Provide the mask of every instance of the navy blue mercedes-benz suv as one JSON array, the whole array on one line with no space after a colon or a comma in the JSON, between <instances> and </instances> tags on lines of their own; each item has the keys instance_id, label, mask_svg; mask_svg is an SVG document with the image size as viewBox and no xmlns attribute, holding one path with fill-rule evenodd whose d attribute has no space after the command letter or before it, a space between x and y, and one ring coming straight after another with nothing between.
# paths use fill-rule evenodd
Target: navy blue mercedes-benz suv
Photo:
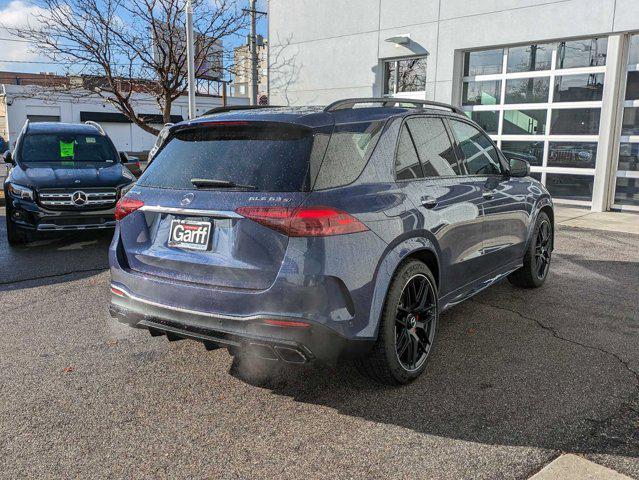
<instances>
[{"instance_id":1,"label":"navy blue mercedes-benz suv","mask_svg":"<svg viewBox=\"0 0 639 480\"><path fill-rule=\"evenodd\" d=\"M244 110L221 108L203 117L171 126L145 173L116 207L117 226L109 254L112 273L110 313L119 320L173 340L189 338L203 342L208 349L225 347L233 354L294 363L350 359L369 377L387 383L407 383L423 372L433 347L439 313L506 277L516 286L540 287L547 277L553 245L553 209L551 197L541 184L529 176L529 165L522 159L507 159L480 128L455 107L439 103L397 99L347 99L325 107L287 107Z\"/></svg>"},{"instance_id":2,"label":"navy blue mercedes-benz suv","mask_svg":"<svg viewBox=\"0 0 639 480\"><path fill-rule=\"evenodd\" d=\"M52 122L32 123L27 121L17 140L14 152L6 151L3 155L4 162L12 166L4 185L6 204L7 237L10 245L19 245L33 240L45 232L63 232L84 230L113 229L115 225L114 211L117 200L135 181L135 177L125 165L129 160L124 152L119 153L105 132L97 123L73 124Z\"/></svg>"}]
</instances>

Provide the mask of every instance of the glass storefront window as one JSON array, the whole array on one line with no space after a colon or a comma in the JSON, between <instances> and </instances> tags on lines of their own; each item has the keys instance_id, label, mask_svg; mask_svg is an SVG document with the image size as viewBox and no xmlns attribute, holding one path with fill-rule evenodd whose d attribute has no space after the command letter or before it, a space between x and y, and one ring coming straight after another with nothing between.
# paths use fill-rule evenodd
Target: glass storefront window
<instances>
[{"instance_id":1,"label":"glass storefront window","mask_svg":"<svg viewBox=\"0 0 639 480\"><path fill-rule=\"evenodd\" d=\"M607 37L597 38L559 42L557 50L557 69L563 69L585 67L603 66L606 64L607 46Z\"/></svg>"},{"instance_id":2,"label":"glass storefront window","mask_svg":"<svg viewBox=\"0 0 639 480\"><path fill-rule=\"evenodd\" d=\"M501 88L501 81L486 81L482 82L464 82L462 104L465 105L493 105L499 103Z\"/></svg>"},{"instance_id":3,"label":"glass storefront window","mask_svg":"<svg viewBox=\"0 0 639 480\"><path fill-rule=\"evenodd\" d=\"M540 135L545 133L546 120L547 114L547 110L504 110L503 134L520 135Z\"/></svg>"},{"instance_id":4,"label":"glass storefront window","mask_svg":"<svg viewBox=\"0 0 639 480\"><path fill-rule=\"evenodd\" d=\"M596 101L602 100L604 79L604 74L594 74L572 75L557 76L555 79L554 101L559 102Z\"/></svg>"},{"instance_id":5,"label":"glass storefront window","mask_svg":"<svg viewBox=\"0 0 639 480\"><path fill-rule=\"evenodd\" d=\"M625 178L621 177L616 179L616 186L614 204L627 205L639 206L639 178Z\"/></svg>"},{"instance_id":6,"label":"glass storefront window","mask_svg":"<svg viewBox=\"0 0 639 480\"><path fill-rule=\"evenodd\" d=\"M538 172L532 172L530 175L531 177L540 182L541 182L542 176L542 174Z\"/></svg>"},{"instance_id":7,"label":"glass storefront window","mask_svg":"<svg viewBox=\"0 0 639 480\"><path fill-rule=\"evenodd\" d=\"M594 179L592 175L553 174L552 174L547 172L546 177L546 188L553 197L564 199L587 201L592 201L592 195Z\"/></svg>"},{"instance_id":8,"label":"glass storefront window","mask_svg":"<svg viewBox=\"0 0 639 480\"><path fill-rule=\"evenodd\" d=\"M472 112L468 111L465 112L467 116L478 124L483 129L490 134L498 134L499 113L495 111L474 111Z\"/></svg>"},{"instance_id":9,"label":"glass storefront window","mask_svg":"<svg viewBox=\"0 0 639 480\"><path fill-rule=\"evenodd\" d=\"M465 53L464 72L464 76L470 76L494 74L501 73L503 65L503 59L504 49L496 49L494 50L490 50Z\"/></svg>"},{"instance_id":10,"label":"glass storefront window","mask_svg":"<svg viewBox=\"0 0 639 480\"><path fill-rule=\"evenodd\" d=\"M550 70L553 45L549 44L535 44L533 45L510 47L508 51L507 73L531 71Z\"/></svg>"},{"instance_id":11,"label":"glass storefront window","mask_svg":"<svg viewBox=\"0 0 639 480\"><path fill-rule=\"evenodd\" d=\"M502 141L501 151L503 152L507 159L516 158L526 160L533 166L541 166L543 162L544 142L540 141L524 142Z\"/></svg>"},{"instance_id":12,"label":"glass storefront window","mask_svg":"<svg viewBox=\"0 0 639 480\"><path fill-rule=\"evenodd\" d=\"M597 108L592 109L588 108L582 109L556 109L552 111L550 131L550 135L598 135L599 131L600 116L601 110Z\"/></svg>"},{"instance_id":13,"label":"glass storefront window","mask_svg":"<svg viewBox=\"0 0 639 480\"><path fill-rule=\"evenodd\" d=\"M548 101L550 77L540 77L542 78L519 79L506 80L506 90L504 103L508 104L539 103L544 103Z\"/></svg>"},{"instance_id":14,"label":"glass storefront window","mask_svg":"<svg viewBox=\"0 0 639 480\"><path fill-rule=\"evenodd\" d=\"M592 168L595 168L596 163L597 143L593 142L565 142L567 143L550 142L549 147L547 166L552 167Z\"/></svg>"},{"instance_id":15,"label":"glass storefront window","mask_svg":"<svg viewBox=\"0 0 639 480\"><path fill-rule=\"evenodd\" d=\"M426 57L391 60L384 62L384 95L391 95L395 93L403 92L424 91L426 83Z\"/></svg>"},{"instance_id":16,"label":"glass storefront window","mask_svg":"<svg viewBox=\"0 0 639 480\"><path fill-rule=\"evenodd\" d=\"M639 171L639 144L635 143L628 143L622 142L620 146L619 158L618 163L618 170L623 171Z\"/></svg>"},{"instance_id":17,"label":"glass storefront window","mask_svg":"<svg viewBox=\"0 0 639 480\"><path fill-rule=\"evenodd\" d=\"M635 107L626 107L624 111L622 123L622 135L639 135L639 108Z\"/></svg>"},{"instance_id":18,"label":"glass storefront window","mask_svg":"<svg viewBox=\"0 0 639 480\"><path fill-rule=\"evenodd\" d=\"M635 71L631 71L633 72L628 72L627 79L626 95L625 98L627 100L639 100L639 72Z\"/></svg>"}]
</instances>

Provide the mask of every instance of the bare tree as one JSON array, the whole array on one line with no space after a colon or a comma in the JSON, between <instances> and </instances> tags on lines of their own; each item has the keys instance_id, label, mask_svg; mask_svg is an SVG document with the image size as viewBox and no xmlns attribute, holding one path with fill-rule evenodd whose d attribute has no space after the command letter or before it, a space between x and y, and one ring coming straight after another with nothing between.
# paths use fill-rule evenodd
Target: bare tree
<instances>
[{"instance_id":1,"label":"bare tree","mask_svg":"<svg viewBox=\"0 0 639 480\"><path fill-rule=\"evenodd\" d=\"M172 103L187 91L187 62L185 35L185 4L183 0L34 0L34 4L42 9L25 28L6 28L10 33L33 43L36 52L65 68L67 74L81 77L81 81L69 83L68 90L78 89L98 95L113 105L134 123L149 133L157 134L158 130L135 111L134 99L136 94L145 94L156 99L165 123L169 122ZM196 72L206 69L210 60L217 56L219 64L225 65L219 46L221 41L246 27L248 19L235 0L193 0L194 14L194 29L197 33Z\"/></svg>"}]
</instances>

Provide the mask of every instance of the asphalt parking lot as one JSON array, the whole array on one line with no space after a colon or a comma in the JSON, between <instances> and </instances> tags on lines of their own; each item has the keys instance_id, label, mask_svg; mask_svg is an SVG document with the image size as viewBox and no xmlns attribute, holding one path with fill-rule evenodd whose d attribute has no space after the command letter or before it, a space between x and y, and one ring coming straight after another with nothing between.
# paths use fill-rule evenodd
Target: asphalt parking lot
<instances>
[{"instance_id":1,"label":"asphalt parking lot","mask_svg":"<svg viewBox=\"0 0 639 480\"><path fill-rule=\"evenodd\" d=\"M550 278L543 288L533 291L516 290L505 282L443 314L429 370L416 382L404 388L381 387L364 380L348 365L336 367L280 367L268 377L238 367L223 349L207 353L202 345L188 341L172 342L120 325L108 316L107 234L48 240L13 250L6 243L4 209L0 212L0 478L208 477L213 478L501 478L526 479L563 452L572 452L639 479L639 236L559 227Z\"/></svg>"}]
</instances>

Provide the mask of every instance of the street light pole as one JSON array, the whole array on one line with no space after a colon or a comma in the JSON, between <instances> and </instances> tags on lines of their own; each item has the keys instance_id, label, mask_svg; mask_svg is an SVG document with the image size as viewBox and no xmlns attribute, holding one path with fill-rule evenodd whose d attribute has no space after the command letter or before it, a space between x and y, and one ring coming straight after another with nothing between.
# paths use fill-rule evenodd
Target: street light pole
<instances>
[{"instance_id":1,"label":"street light pole","mask_svg":"<svg viewBox=\"0 0 639 480\"><path fill-rule=\"evenodd\" d=\"M250 35L249 43L251 80L249 86L249 96L251 105L257 105L258 81L258 59L257 48L256 25L256 0L250 0L250 10L249 10L251 18Z\"/></svg>"},{"instance_id":2,"label":"street light pole","mask_svg":"<svg viewBox=\"0 0 639 480\"><path fill-rule=\"evenodd\" d=\"M188 115L190 120L196 117L195 88L195 78L194 51L195 49L193 27L193 9L191 0L186 0L186 29L187 51L188 92Z\"/></svg>"}]
</instances>

